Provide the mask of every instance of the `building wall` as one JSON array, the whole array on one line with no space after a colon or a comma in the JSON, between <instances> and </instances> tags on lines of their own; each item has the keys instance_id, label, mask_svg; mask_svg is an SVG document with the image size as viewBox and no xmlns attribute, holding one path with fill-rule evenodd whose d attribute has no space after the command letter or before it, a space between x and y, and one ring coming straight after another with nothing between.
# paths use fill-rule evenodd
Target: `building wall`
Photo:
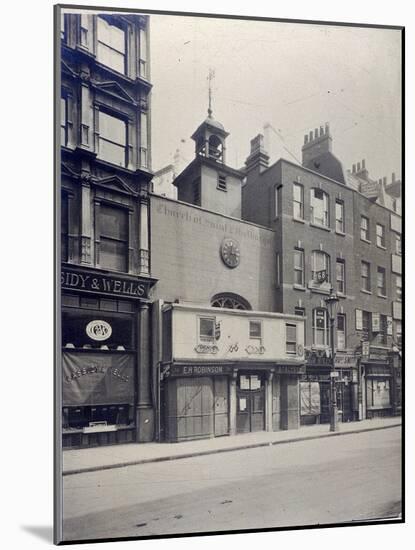
<instances>
[{"instance_id":1,"label":"building wall","mask_svg":"<svg viewBox=\"0 0 415 550\"><path fill-rule=\"evenodd\" d=\"M214 315L216 325L220 327L220 336L212 343L218 348L214 357L215 361L226 360L258 359L262 361L295 360L303 361L303 353L298 354L297 349L292 353L286 353L286 324L296 325L296 341L302 352L304 348L303 319L296 316L279 317L256 312L236 311L229 312L218 308L201 308L174 306L172 324L172 356L175 360L182 359L196 359L201 357L200 353L195 352L195 348L202 342L199 338L199 326L198 322L201 317L210 318ZM262 335L261 339L249 337L249 321L260 321L262 328ZM259 351L261 345L263 349Z\"/></svg>"},{"instance_id":2,"label":"building wall","mask_svg":"<svg viewBox=\"0 0 415 550\"><path fill-rule=\"evenodd\" d=\"M221 172L220 165L214 168L206 164L202 164L201 169L201 180L202 184L201 189L201 205L208 210L220 214L237 218L241 218L241 180L225 172ZM226 192L218 188L218 174L222 174L226 176Z\"/></svg>"},{"instance_id":3,"label":"building wall","mask_svg":"<svg viewBox=\"0 0 415 550\"><path fill-rule=\"evenodd\" d=\"M354 209L356 213L354 229L355 275L354 279L356 300L356 308L372 313L376 313L394 318L393 302L397 302L396 285L396 275L401 275L400 256L396 254L396 235L400 235L400 219L389 210L368 200L358 193L354 193ZM361 265L362 260L370 263L371 293L362 290ZM377 282L377 267L384 267L386 275L386 297L378 296ZM370 243L362 240L360 234L360 220L361 214L370 220ZM377 247L376 234L376 223L383 225L385 229L385 248ZM372 343L381 343L375 333L372 337ZM393 339L389 336L384 344L390 347ZM357 331L357 339L364 337L361 331ZM395 316L397 320L399 316Z\"/></svg>"},{"instance_id":4,"label":"building wall","mask_svg":"<svg viewBox=\"0 0 415 550\"><path fill-rule=\"evenodd\" d=\"M173 302L177 300L186 301L209 305L213 296L223 292L235 293L246 299L254 310L265 311L275 311L276 277L274 244L275 240L275 233L268 229L227 217L190 205L170 200L167 198L151 195L151 223L152 275L159 279L154 291L154 297ZM223 262L220 255L220 247L224 237L234 237L240 245L241 257L239 266L233 269L228 268Z\"/></svg>"}]
</instances>

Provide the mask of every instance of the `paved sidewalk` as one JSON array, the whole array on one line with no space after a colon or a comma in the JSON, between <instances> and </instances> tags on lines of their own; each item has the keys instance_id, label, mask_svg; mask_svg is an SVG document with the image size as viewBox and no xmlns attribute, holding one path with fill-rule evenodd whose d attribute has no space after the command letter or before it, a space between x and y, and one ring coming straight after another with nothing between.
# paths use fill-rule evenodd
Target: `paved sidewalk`
<instances>
[{"instance_id":1,"label":"paved sidewalk","mask_svg":"<svg viewBox=\"0 0 415 550\"><path fill-rule=\"evenodd\" d=\"M401 426L401 417L366 420L358 422L340 423L338 432L330 432L328 424L308 426L303 426L296 430L291 430L275 432L259 432L194 441L175 443L152 443L130 444L63 451L63 475L68 475L146 463L171 460L190 457L264 446L281 444L327 437L333 437L355 433Z\"/></svg>"}]
</instances>

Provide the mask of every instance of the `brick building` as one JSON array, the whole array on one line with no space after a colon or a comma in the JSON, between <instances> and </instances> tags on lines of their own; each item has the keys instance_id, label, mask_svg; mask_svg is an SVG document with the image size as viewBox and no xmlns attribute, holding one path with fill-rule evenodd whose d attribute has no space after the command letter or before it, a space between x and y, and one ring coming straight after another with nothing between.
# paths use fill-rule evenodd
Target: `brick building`
<instances>
[{"instance_id":1,"label":"brick building","mask_svg":"<svg viewBox=\"0 0 415 550\"><path fill-rule=\"evenodd\" d=\"M307 371L301 384L302 423L327 421L329 410L329 385L331 368L329 318L325 300L333 287L339 299L336 320L335 346L336 350L335 364L338 371L337 398L343 421L400 412L400 366L392 369L391 364L399 365L399 350L401 330L401 256L400 183L394 178L389 190L385 178L377 182L370 180L364 161L347 172L332 151L332 138L328 124L304 137L302 167L283 159L270 166L261 135L251 141L251 153L246 162L246 180L242 195L242 217L270 228L276 232L276 259L278 278L277 311L306 316L305 331ZM370 348L365 343L362 357L362 341L368 341ZM325 275L319 282L319 272Z\"/></svg>"},{"instance_id":2,"label":"brick building","mask_svg":"<svg viewBox=\"0 0 415 550\"><path fill-rule=\"evenodd\" d=\"M79 447L149 440L153 438L154 411L151 390L150 319L150 290L155 281L150 277L148 191L151 178L150 123L150 70L148 60L148 16L101 13L84 10L61 9L61 167L61 243L62 265L61 285L62 321L62 429L63 447Z\"/></svg>"}]
</instances>

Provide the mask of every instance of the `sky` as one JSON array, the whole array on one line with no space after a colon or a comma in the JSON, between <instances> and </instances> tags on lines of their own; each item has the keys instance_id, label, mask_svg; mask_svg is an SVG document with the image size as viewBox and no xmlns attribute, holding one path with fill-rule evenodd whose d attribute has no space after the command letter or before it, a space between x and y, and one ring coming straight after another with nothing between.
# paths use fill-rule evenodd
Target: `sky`
<instances>
[{"instance_id":1,"label":"sky","mask_svg":"<svg viewBox=\"0 0 415 550\"><path fill-rule=\"evenodd\" d=\"M152 155L154 171L172 163L176 149L180 150L180 170L194 158L194 144L190 136L207 115L208 101L208 75L210 67L216 72L212 85L213 115L230 134L227 140L227 164L236 168L242 167L249 153L250 140L263 131L267 122L271 128L264 133L271 163L282 157L301 164L301 150L305 134L328 122L333 140L333 152L343 163L345 170L364 159L371 178L387 177L389 182L393 171L399 179L401 175L401 40L399 30L335 26L183 16L150 15L150 30L152 101Z\"/></svg>"}]
</instances>

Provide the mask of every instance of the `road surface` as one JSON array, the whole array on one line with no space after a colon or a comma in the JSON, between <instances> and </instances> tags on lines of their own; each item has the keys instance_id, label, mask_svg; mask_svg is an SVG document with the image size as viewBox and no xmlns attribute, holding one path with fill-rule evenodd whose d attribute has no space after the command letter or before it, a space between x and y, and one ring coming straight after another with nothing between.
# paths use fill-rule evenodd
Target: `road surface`
<instances>
[{"instance_id":1,"label":"road surface","mask_svg":"<svg viewBox=\"0 0 415 550\"><path fill-rule=\"evenodd\" d=\"M76 540L117 537L138 536L309 525L356 521L378 518L397 517L401 510L401 450L400 427L255 449L249 449L225 453L74 475L64 476L64 540Z\"/></svg>"}]
</instances>

